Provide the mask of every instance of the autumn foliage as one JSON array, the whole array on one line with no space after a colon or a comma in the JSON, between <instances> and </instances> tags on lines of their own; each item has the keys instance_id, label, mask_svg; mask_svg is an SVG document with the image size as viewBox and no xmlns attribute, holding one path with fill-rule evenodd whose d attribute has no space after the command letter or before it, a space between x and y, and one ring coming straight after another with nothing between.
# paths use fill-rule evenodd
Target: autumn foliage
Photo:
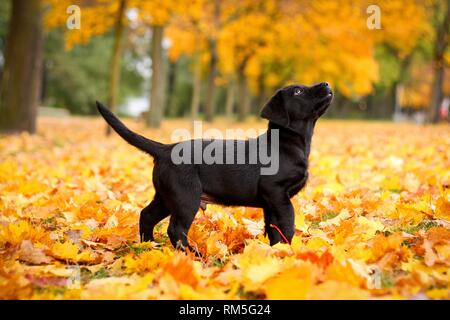
<instances>
[{"instance_id":1,"label":"autumn foliage","mask_svg":"<svg viewBox=\"0 0 450 320\"><path fill-rule=\"evenodd\" d=\"M140 210L147 205L154 193L151 181L152 159L127 145L117 137L102 138L103 124L100 120L70 118L61 120L41 119L39 134L32 136L25 134L0 138L0 297L4 299L231 299L372 299L396 298L401 299L448 299L450 275L450 135L447 126L424 127L378 123L321 121L318 125L313 142L308 186L293 199L296 216L296 234L291 245L281 244L271 247L263 234L263 219L261 209L209 205L205 212L199 211L188 236L191 244L203 254L203 258L175 251L166 236L167 221L162 222L156 229L156 242L142 244L138 240L138 219ZM157 130L145 130L133 122L128 125L156 139L168 142L172 129L182 126L188 127L188 122L170 121ZM247 122L245 126L264 127L264 122ZM226 123L214 123L216 127L231 127Z\"/></svg>"},{"instance_id":2,"label":"autumn foliage","mask_svg":"<svg viewBox=\"0 0 450 320\"><path fill-rule=\"evenodd\" d=\"M159 0L128 0L127 6L138 13L138 31L143 31L146 26L158 25L167 27L167 36L170 41L168 55L171 60L177 60L184 55L190 56L198 55L203 68L207 68L211 54L209 43L213 39L217 41L219 65L223 82L227 82L242 68L252 93L258 93L258 81L264 79L264 87L272 89L292 80L302 83L310 83L325 78L345 96L360 96L372 92L373 86L379 79L379 68L375 53L375 46L384 43L394 47L402 57L411 52L420 37L429 32L427 5L426 1L383 0L376 3L383 9L383 29L374 31L367 27L368 16L366 9L372 2L364 0L352 1L339 0L333 1L235 0L220 1L220 17L214 22L214 1L196 0L163 1ZM50 5L45 21L47 27L65 26L67 18L66 8L73 3L81 6L84 26L78 30L65 30L67 50L78 44L85 44L96 36L108 32L114 24L115 13L119 7L119 0L74 1L70 0L45 0Z\"/></svg>"}]
</instances>

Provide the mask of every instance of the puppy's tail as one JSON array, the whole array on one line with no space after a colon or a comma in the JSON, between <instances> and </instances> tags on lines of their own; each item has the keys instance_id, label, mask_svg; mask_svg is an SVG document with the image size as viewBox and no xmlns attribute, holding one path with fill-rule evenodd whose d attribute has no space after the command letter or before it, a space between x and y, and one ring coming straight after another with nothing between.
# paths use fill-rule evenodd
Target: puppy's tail
<instances>
[{"instance_id":1,"label":"puppy's tail","mask_svg":"<svg viewBox=\"0 0 450 320\"><path fill-rule=\"evenodd\" d=\"M156 158L161 152L164 146L163 144L153 141L142 136L134 132L129 129L104 105L97 101L96 104L98 110L103 117L110 126L126 141L130 144Z\"/></svg>"}]
</instances>

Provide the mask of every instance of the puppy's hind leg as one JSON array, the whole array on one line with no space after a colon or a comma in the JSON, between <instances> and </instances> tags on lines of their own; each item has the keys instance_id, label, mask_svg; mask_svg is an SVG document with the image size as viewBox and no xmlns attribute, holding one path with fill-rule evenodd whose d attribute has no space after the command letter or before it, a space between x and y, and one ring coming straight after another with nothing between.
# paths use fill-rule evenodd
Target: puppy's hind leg
<instances>
[{"instance_id":1,"label":"puppy's hind leg","mask_svg":"<svg viewBox=\"0 0 450 320\"><path fill-rule=\"evenodd\" d=\"M171 242L174 247L178 249L184 250L188 249L193 252L197 251L191 247L188 242L187 237L188 232L193 221L195 216L196 212L190 211L192 212L185 212L180 215L172 215L170 221L168 229L168 234Z\"/></svg>"},{"instance_id":2,"label":"puppy's hind leg","mask_svg":"<svg viewBox=\"0 0 450 320\"><path fill-rule=\"evenodd\" d=\"M142 210L140 215L139 228L141 242L154 241L153 231L155 226L162 220L167 217L170 213L157 193L154 198L149 205Z\"/></svg>"},{"instance_id":3,"label":"puppy's hind leg","mask_svg":"<svg viewBox=\"0 0 450 320\"><path fill-rule=\"evenodd\" d=\"M189 197L183 199L190 199L184 203L173 203L173 212L170 221L168 229L168 234L171 242L174 247L183 250L187 248L191 251L200 254L190 246L187 239L188 232L197 212L198 212L200 205L200 191L198 194L195 192L190 192Z\"/></svg>"},{"instance_id":4,"label":"puppy's hind leg","mask_svg":"<svg viewBox=\"0 0 450 320\"><path fill-rule=\"evenodd\" d=\"M188 232L199 209L200 203L201 189L198 187L185 192L184 197L177 197L177 199L183 199L183 201L171 202L171 211L172 213L168 229L168 234L171 242L174 247L183 250L187 248L197 254L199 253L189 245L187 238Z\"/></svg>"}]
</instances>

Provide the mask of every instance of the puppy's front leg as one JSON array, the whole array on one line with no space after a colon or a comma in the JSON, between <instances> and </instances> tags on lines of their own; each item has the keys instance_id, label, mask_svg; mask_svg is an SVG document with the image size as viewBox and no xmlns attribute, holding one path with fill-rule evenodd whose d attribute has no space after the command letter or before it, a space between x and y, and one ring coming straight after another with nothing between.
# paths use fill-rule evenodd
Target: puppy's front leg
<instances>
[{"instance_id":1,"label":"puppy's front leg","mask_svg":"<svg viewBox=\"0 0 450 320\"><path fill-rule=\"evenodd\" d=\"M279 242L284 242L283 235L287 239L289 243L291 242L294 234L294 209L292 205L288 196L278 196L274 196L265 198L266 205L264 209L265 225L265 229L269 237L270 244L273 245ZM282 235L280 233L276 228L277 228L281 231Z\"/></svg>"},{"instance_id":2,"label":"puppy's front leg","mask_svg":"<svg viewBox=\"0 0 450 320\"><path fill-rule=\"evenodd\" d=\"M150 241L154 241L153 232L154 228L158 223L169 215L169 211L164 204L162 200L157 193L154 198L150 204L141 211L139 225L139 230L140 234L141 242Z\"/></svg>"},{"instance_id":3,"label":"puppy's front leg","mask_svg":"<svg viewBox=\"0 0 450 320\"><path fill-rule=\"evenodd\" d=\"M283 240L280 234L275 228L271 227L271 225L278 225L278 223L276 220L275 216L271 210L267 207L263 209L264 211L265 232L268 236L270 241L270 244L273 245L279 242L282 242Z\"/></svg>"}]
</instances>

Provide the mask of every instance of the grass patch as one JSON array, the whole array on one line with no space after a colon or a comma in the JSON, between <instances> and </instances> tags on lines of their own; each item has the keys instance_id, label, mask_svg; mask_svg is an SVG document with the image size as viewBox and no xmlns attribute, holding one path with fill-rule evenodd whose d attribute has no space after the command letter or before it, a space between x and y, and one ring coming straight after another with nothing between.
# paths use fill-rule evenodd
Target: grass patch
<instances>
[{"instance_id":1,"label":"grass patch","mask_svg":"<svg viewBox=\"0 0 450 320\"><path fill-rule=\"evenodd\" d=\"M430 228L438 226L438 225L435 221L431 220L423 220L422 222L417 225L412 225L405 227L399 228L399 230L410 234L415 234L421 230L428 231Z\"/></svg>"},{"instance_id":2,"label":"grass patch","mask_svg":"<svg viewBox=\"0 0 450 320\"><path fill-rule=\"evenodd\" d=\"M337 213L332 212L328 212L324 214L321 217L321 221L325 221L336 217L339 214Z\"/></svg>"},{"instance_id":3,"label":"grass patch","mask_svg":"<svg viewBox=\"0 0 450 320\"><path fill-rule=\"evenodd\" d=\"M96 272L94 274L92 278L95 279L100 279L109 277L109 274L107 270L103 267L101 268Z\"/></svg>"}]
</instances>

